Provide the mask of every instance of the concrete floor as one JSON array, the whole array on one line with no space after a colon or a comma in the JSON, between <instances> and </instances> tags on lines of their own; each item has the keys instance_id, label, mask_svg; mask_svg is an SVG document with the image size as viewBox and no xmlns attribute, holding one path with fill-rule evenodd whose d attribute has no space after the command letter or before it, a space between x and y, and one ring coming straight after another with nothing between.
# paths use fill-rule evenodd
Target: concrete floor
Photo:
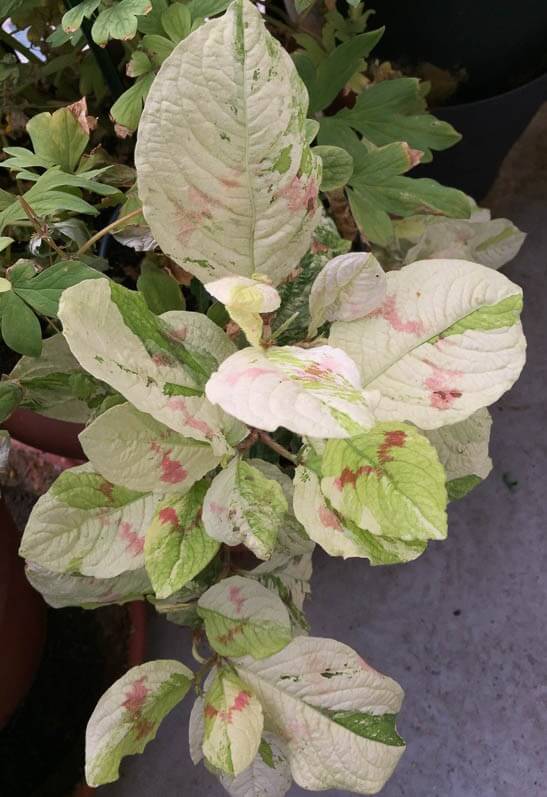
<instances>
[{"instance_id":1,"label":"concrete floor","mask_svg":"<svg viewBox=\"0 0 547 797\"><path fill-rule=\"evenodd\" d=\"M544 630L547 611L547 565L545 487L547 441L545 392L547 377L545 302L547 297L547 158L545 154L547 119L545 112L513 155L490 198L497 215L507 215L530 234L520 254L505 272L525 289L524 324L529 343L529 361L520 382L492 409L495 420L491 452L496 466L490 478L465 499L451 507L449 540L432 545L418 561L398 567L370 568L364 561L332 559L316 554L312 598L308 611L314 636L332 636L353 646L374 666L397 679L408 693L398 726L409 747L382 797L544 797L547 792L547 637ZM100 797L214 797L226 794L210 774L189 762L186 726L191 703L190 697L166 719L157 737L141 757L126 760L119 783L98 790ZM151 624L149 657L188 658L188 633L157 618ZM289 797L310 794L295 786Z\"/></svg>"}]
</instances>

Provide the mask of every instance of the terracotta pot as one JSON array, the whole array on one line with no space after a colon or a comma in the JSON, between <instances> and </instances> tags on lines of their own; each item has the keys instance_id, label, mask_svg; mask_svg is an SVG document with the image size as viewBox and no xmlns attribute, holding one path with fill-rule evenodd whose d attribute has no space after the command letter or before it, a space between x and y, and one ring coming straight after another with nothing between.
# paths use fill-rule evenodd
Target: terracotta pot
<instances>
[{"instance_id":1,"label":"terracotta pot","mask_svg":"<svg viewBox=\"0 0 547 797\"><path fill-rule=\"evenodd\" d=\"M25 409L17 409L3 425L13 438L35 448L67 458L83 460L85 456L78 440L78 435L84 428L83 424L62 421L50 418Z\"/></svg>"},{"instance_id":2,"label":"terracotta pot","mask_svg":"<svg viewBox=\"0 0 547 797\"><path fill-rule=\"evenodd\" d=\"M0 648L2 652L0 656L0 729L4 727L19 704L25 697L31 686L40 662L46 635L46 622L47 610L43 598L29 585L24 572L24 562L17 554L20 537L19 533L3 500L0 498Z\"/></svg>"}]
</instances>

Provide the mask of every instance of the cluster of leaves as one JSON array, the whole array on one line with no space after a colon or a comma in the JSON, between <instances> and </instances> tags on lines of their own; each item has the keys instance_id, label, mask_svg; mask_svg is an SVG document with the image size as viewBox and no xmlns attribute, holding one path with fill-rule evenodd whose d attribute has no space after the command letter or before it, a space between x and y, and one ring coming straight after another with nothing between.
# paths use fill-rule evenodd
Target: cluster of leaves
<instances>
[{"instance_id":1,"label":"cluster of leaves","mask_svg":"<svg viewBox=\"0 0 547 797\"><path fill-rule=\"evenodd\" d=\"M404 691L343 643L311 637L304 613L315 544L333 556L367 558L372 566L410 562L447 534L446 508L490 473L488 406L514 383L524 363L525 343L519 321L521 290L495 269L519 248L523 236L504 219L493 222L457 191L403 175L418 159L455 142L456 133L426 113L421 84L406 78L369 84L362 72L381 31L366 32L368 14L356 3L347 17L330 9L319 42L305 32L293 34L301 50L292 57L268 31L263 16L248 0L227 3L217 0L192 0L188 3L86 0L67 12L52 35L60 46L80 46L80 25L95 46L127 39L129 72L137 81L109 110L119 126L138 130L134 169L88 147L92 125L84 102L34 116L27 128L33 149L6 146L3 164L27 190L0 194L6 272L0 283L3 340L24 355L0 388L0 410L5 417L18 404L54 417L86 423L80 438L88 463L64 472L34 507L21 544L29 579L52 606L97 606L145 598L172 621L192 629L197 672L174 660L152 661L132 669L105 692L88 724L85 773L91 786L116 780L122 757L142 751L167 713L194 687L196 696L190 722L190 750L195 764L203 759L233 797L283 797L293 779L304 788L376 793L390 776L406 747L394 727ZM104 275L89 252L111 230L123 244L146 253L135 291ZM341 187L371 251L353 251L321 206ZM120 217L87 240L80 219L118 205ZM353 107L325 113L348 87L357 97ZM11 264L11 250L23 240L35 257ZM42 341L38 317L63 331Z\"/></svg>"}]
</instances>

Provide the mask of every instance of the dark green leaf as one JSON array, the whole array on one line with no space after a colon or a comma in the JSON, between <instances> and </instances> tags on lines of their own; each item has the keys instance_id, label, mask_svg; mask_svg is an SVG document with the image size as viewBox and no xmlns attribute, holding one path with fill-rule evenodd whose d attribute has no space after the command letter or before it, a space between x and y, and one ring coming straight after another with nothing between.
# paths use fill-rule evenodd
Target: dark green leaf
<instances>
[{"instance_id":1,"label":"dark green leaf","mask_svg":"<svg viewBox=\"0 0 547 797\"><path fill-rule=\"evenodd\" d=\"M94 279L103 276L99 272L78 261L60 261L49 268L37 274L31 279L25 282L21 282L14 287L15 293L19 296L37 312L49 317L56 317L60 298L62 293L65 289L88 279Z\"/></svg>"},{"instance_id":2,"label":"dark green leaf","mask_svg":"<svg viewBox=\"0 0 547 797\"><path fill-rule=\"evenodd\" d=\"M142 293L150 310L158 315L171 310L183 310L185 306L180 286L173 277L155 263L153 258L145 258L141 265L141 273L137 281L138 290Z\"/></svg>"},{"instance_id":3,"label":"dark green leaf","mask_svg":"<svg viewBox=\"0 0 547 797\"><path fill-rule=\"evenodd\" d=\"M356 223L364 237L370 241L385 246L389 243L393 236L393 228L391 220L388 214L367 193L354 190L348 190L348 197L352 214Z\"/></svg>"},{"instance_id":4,"label":"dark green leaf","mask_svg":"<svg viewBox=\"0 0 547 797\"><path fill-rule=\"evenodd\" d=\"M1 331L4 342L13 350L21 354L36 357L40 356L42 345L41 327L38 319L32 310L14 292L10 291L2 295L2 308Z\"/></svg>"}]
</instances>

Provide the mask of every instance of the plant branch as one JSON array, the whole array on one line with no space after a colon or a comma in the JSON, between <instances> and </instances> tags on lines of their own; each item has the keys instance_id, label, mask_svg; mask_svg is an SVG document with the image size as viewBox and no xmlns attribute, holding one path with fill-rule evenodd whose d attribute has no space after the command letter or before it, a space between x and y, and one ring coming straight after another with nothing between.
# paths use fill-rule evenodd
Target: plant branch
<instances>
[{"instance_id":1,"label":"plant branch","mask_svg":"<svg viewBox=\"0 0 547 797\"><path fill-rule=\"evenodd\" d=\"M258 433L258 438L265 444L281 456L296 465L298 461L296 456L290 452L283 446L277 442L266 432L259 430Z\"/></svg>"},{"instance_id":2,"label":"plant branch","mask_svg":"<svg viewBox=\"0 0 547 797\"><path fill-rule=\"evenodd\" d=\"M44 62L33 52L13 36L6 31L0 28L0 41L1 41L13 50L18 52L25 57L28 61L38 65L43 65Z\"/></svg>"},{"instance_id":3,"label":"plant branch","mask_svg":"<svg viewBox=\"0 0 547 797\"><path fill-rule=\"evenodd\" d=\"M142 214L142 208L138 208L123 216L118 218L96 233L85 243L82 245L76 253L76 256L80 256L90 249L95 243L112 230L138 215Z\"/></svg>"}]
</instances>

